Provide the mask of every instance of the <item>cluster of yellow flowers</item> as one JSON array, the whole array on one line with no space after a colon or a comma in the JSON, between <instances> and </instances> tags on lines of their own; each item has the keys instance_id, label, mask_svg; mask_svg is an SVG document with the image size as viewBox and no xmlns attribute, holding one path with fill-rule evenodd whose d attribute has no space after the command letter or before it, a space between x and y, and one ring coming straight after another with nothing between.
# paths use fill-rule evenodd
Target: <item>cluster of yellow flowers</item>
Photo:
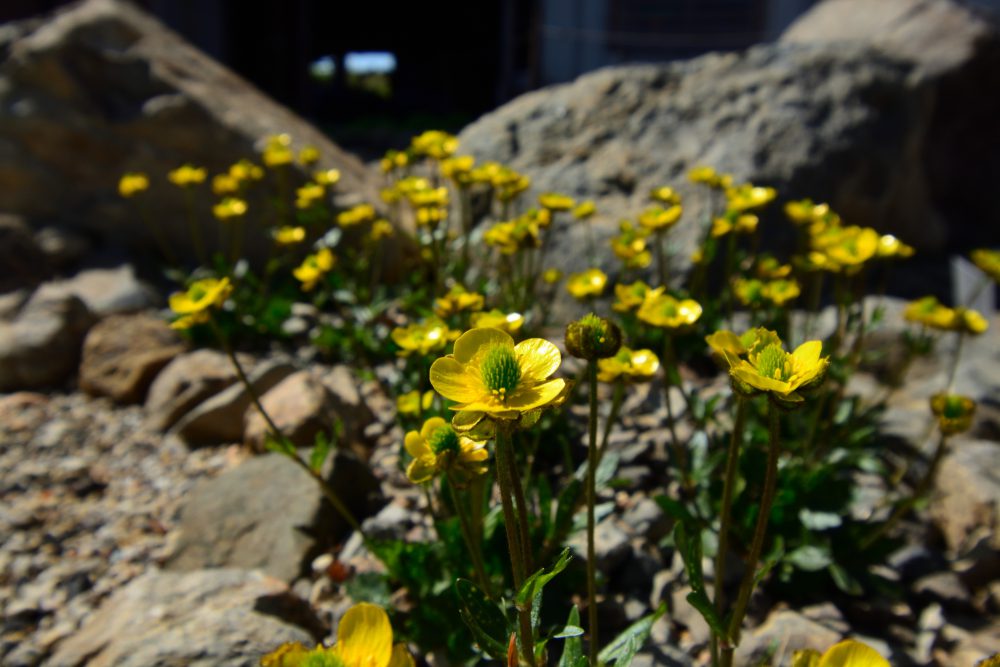
<instances>
[{"instance_id":1,"label":"cluster of yellow flowers","mask_svg":"<svg viewBox=\"0 0 1000 667\"><path fill-rule=\"evenodd\" d=\"M904 316L906 320L934 329L945 331L953 331L971 334L980 334L988 330L988 323L981 313L973 309L961 307L953 308L942 305L934 296L927 296L912 302L908 304L904 311Z\"/></svg>"}]
</instances>

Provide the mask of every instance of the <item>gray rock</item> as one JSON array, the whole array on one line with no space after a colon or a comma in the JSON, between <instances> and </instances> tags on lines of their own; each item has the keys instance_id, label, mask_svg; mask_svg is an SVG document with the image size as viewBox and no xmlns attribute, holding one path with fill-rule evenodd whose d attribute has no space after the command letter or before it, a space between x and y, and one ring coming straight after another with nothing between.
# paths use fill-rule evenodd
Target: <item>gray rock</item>
<instances>
[{"instance_id":1,"label":"gray rock","mask_svg":"<svg viewBox=\"0 0 1000 667\"><path fill-rule=\"evenodd\" d=\"M642 498L623 513L622 520L634 529L636 533L645 537L654 544L658 543L669 531L671 527L671 521L656 502L649 498Z\"/></svg>"},{"instance_id":2,"label":"gray rock","mask_svg":"<svg viewBox=\"0 0 1000 667\"><path fill-rule=\"evenodd\" d=\"M17 216L2 214L0 218L0 266L5 267L0 275L0 294L17 289L34 287L50 276L51 270L43 251L33 237L30 228Z\"/></svg>"},{"instance_id":3,"label":"gray rock","mask_svg":"<svg viewBox=\"0 0 1000 667\"><path fill-rule=\"evenodd\" d=\"M178 664L196 667L249 667L258 665L261 656L287 641L315 642L322 637L322 627L307 603L293 595L285 584L258 572L219 569L180 573L152 571L134 580L111 596L78 632L60 644L48 664L54 667L77 667L84 664L94 667L171 667Z\"/></svg>"},{"instance_id":4,"label":"gray rock","mask_svg":"<svg viewBox=\"0 0 1000 667\"><path fill-rule=\"evenodd\" d=\"M935 482L938 497L929 507L932 517L942 532L949 548L960 557L968 553L983 538L987 547L995 552L1000 551L1000 469L996 466L1000 458L1000 443L954 438L950 444L950 451L942 461Z\"/></svg>"},{"instance_id":5,"label":"gray rock","mask_svg":"<svg viewBox=\"0 0 1000 667\"><path fill-rule=\"evenodd\" d=\"M630 547L627 534L617 523L613 516L600 521L595 528L595 552L598 570L608 573L624 562L630 553ZM586 535L584 531L576 534L569 540L568 544L573 550L575 556L585 561L587 556Z\"/></svg>"},{"instance_id":6,"label":"gray rock","mask_svg":"<svg viewBox=\"0 0 1000 667\"><path fill-rule=\"evenodd\" d=\"M389 503L375 515L366 519L362 525L366 535L373 539L386 540L403 540L412 527L421 522L420 515L396 503Z\"/></svg>"},{"instance_id":7,"label":"gray rock","mask_svg":"<svg viewBox=\"0 0 1000 667\"><path fill-rule=\"evenodd\" d=\"M911 581L940 570L946 567L946 561L941 555L933 552L923 545L906 545L889 555L887 565L905 581Z\"/></svg>"},{"instance_id":8,"label":"gray rock","mask_svg":"<svg viewBox=\"0 0 1000 667\"><path fill-rule=\"evenodd\" d=\"M252 402L251 396L241 384L237 383L210 398L188 412L175 426L173 430L191 446L243 441L244 417ZM282 361L268 361L262 363L248 374L248 380L258 396L262 395L287 377L295 372L294 367Z\"/></svg>"},{"instance_id":9,"label":"gray rock","mask_svg":"<svg viewBox=\"0 0 1000 667\"><path fill-rule=\"evenodd\" d=\"M203 348L177 356L157 375L149 389L145 405L148 414L147 422L150 427L157 430L167 430L196 405L234 384L238 378L230 360L224 353ZM250 367L250 360L246 359L246 367Z\"/></svg>"},{"instance_id":10,"label":"gray rock","mask_svg":"<svg viewBox=\"0 0 1000 667\"><path fill-rule=\"evenodd\" d=\"M135 312L156 306L161 300L153 288L138 279L132 266L127 264L113 269L99 268L88 269L81 271L71 278L47 283L39 287L39 292L47 296L73 295L79 297L96 316L103 317L114 314Z\"/></svg>"},{"instance_id":11,"label":"gray rock","mask_svg":"<svg viewBox=\"0 0 1000 667\"><path fill-rule=\"evenodd\" d=\"M144 401L148 389L158 372L187 347L179 336L162 318L146 314L110 316L92 327L84 342L80 373L80 387L94 396L107 396L122 403L136 403Z\"/></svg>"},{"instance_id":12,"label":"gray rock","mask_svg":"<svg viewBox=\"0 0 1000 667\"><path fill-rule=\"evenodd\" d=\"M12 391L61 385L75 373L79 361L84 337L94 321L92 313L80 299L71 295L45 295L40 289L20 310L12 321L0 323L0 391Z\"/></svg>"},{"instance_id":13,"label":"gray rock","mask_svg":"<svg viewBox=\"0 0 1000 667\"><path fill-rule=\"evenodd\" d=\"M334 408L344 427L343 441L354 446L368 447L368 440L364 434L365 430L375 419L372 411L363 399L360 391L361 383L355 373L347 365L337 365L322 375L321 380L324 385L330 392L334 401Z\"/></svg>"},{"instance_id":14,"label":"gray rock","mask_svg":"<svg viewBox=\"0 0 1000 667\"><path fill-rule=\"evenodd\" d=\"M297 447L313 446L318 434L322 432L329 438L333 437L334 423L338 417L333 397L328 389L310 372L303 370L288 376L261 396L261 403L268 415L286 438ZM270 435L270 426L253 404L247 408L244 419L244 442L254 451L264 451L267 439Z\"/></svg>"},{"instance_id":15,"label":"gray rock","mask_svg":"<svg viewBox=\"0 0 1000 667\"><path fill-rule=\"evenodd\" d=\"M815 622L792 610L781 610L771 614L763 624L749 632L744 632L740 644L735 653L735 664L753 664L765 657L776 647L785 647L786 655L791 655L792 650L813 649L822 652L842 639L841 633L831 629L825 625Z\"/></svg>"},{"instance_id":16,"label":"gray rock","mask_svg":"<svg viewBox=\"0 0 1000 667\"><path fill-rule=\"evenodd\" d=\"M962 609L967 610L971 608L971 596L956 573L949 571L943 571L924 576L915 582L912 589L914 594L925 601L937 602L951 609Z\"/></svg>"},{"instance_id":17,"label":"gray rock","mask_svg":"<svg viewBox=\"0 0 1000 667\"><path fill-rule=\"evenodd\" d=\"M332 546L342 535L346 527L345 523L324 498L319 486L311 476L284 456L272 453L251 459L213 479L202 481L187 495L181 508L178 529L165 567L170 570L195 570L212 567L235 567L257 569L289 582L308 572L311 561L321 551ZM325 478L360 522L368 514L372 495L378 493L378 483L367 466L348 452L336 452Z\"/></svg>"},{"instance_id":18,"label":"gray rock","mask_svg":"<svg viewBox=\"0 0 1000 667\"><path fill-rule=\"evenodd\" d=\"M93 244L86 236L80 233L66 228L49 226L39 229L35 236L35 240L50 264L61 271L80 263L92 248Z\"/></svg>"}]
</instances>

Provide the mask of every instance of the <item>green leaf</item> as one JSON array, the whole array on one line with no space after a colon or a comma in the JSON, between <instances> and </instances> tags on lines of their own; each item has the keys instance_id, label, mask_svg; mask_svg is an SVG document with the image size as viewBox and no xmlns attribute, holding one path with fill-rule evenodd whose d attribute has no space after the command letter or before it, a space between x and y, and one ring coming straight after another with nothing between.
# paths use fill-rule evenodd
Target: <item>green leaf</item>
<instances>
[{"instance_id":1,"label":"green leaf","mask_svg":"<svg viewBox=\"0 0 1000 667\"><path fill-rule=\"evenodd\" d=\"M581 627L573 625L566 625L563 629L552 635L552 639L562 639L582 636L585 630Z\"/></svg>"},{"instance_id":2,"label":"green leaf","mask_svg":"<svg viewBox=\"0 0 1000 667\"><path fill-rule=\"evenodd\" d=\"M830 563L828 570L836 586L842 591L850 595L856 596L863 594L863 589L860 583L841 566L836 563Z\"/></svg>"},{"instance_id":3,"label":"green leaf","mask_svg":"<svg viewBox=\"0 0 1000 667\"><path fill-rule=\"evenodd\" d=\"M816 531L820 531L838 527L842 524L842 519L839 514L831 512L813 511L803 507L799 512L799 518L805 528Z\"/></svg>"},{"instance_id":4,"label":"green leaf","mask_svg":"<svg viewBox=\"0 0 1000 667\"><path fill-rule=\"evenodd\" d=\"M681 502L662 494L655 497L654 500L667 515L680 522L685 522L689 523L693 521L693 517L690 512Z\"/></svg>"},{"instance_id":5,"label":"green leaf","mask_svg":"<svg viewBox=\"0 0 1000 667\"><path fill-rule=\"evenodd\" d=\"M721 618L719 617L715 607L708 598L705 592L703 591L693 591L686 596L687 601L699 612L717 636L723 638L728 637L728 633Z\"/></svg>"},{"instance_id":6,"label":"green leaf","mask_svg":"<svg viewBox=\"0 0 1000 667\"><path fill-rule=\"evenodd\" d=\"M324 464L333 446L333 442L327 436L324 431L319 431L315 437L314 446L310 456L309 466L317 474L321 472Z\"/></svg>"},{"instance_id":7,"label":"green leaf","mask_svg":"<svg viewBox=\"0 0 1000 667\"><path fill-rule=\"evenodd\" d=\"M498 606L487 598L485 594L471 581L460 578L455 581L454 587L460 603L459 611L462 619L486 654L495 659L502 660L506 659L508 630L506 619Z\"/></svg>"},{"instance_id":8,"label":"green leaf","mask_svg":"<svg viewBox=\"0 0 1000 667\"><path fill-rule=\"evenodd\" d=\"M690 534L688 524L680 522L675 525L674 534L675 543L684 563L690 584L693 591L704 591L704 585L702 567L702 544L700 532L692 523L696 534Z\"/></svg>"},{"instance_id":9,"label":"green leaf","mask_svg":"<svg viewBox=\"0 0 1000 667\"><path fill-rule=\"evenodd\" d=\"M641 648L643 641L640 641L638 637L633 636L629 638L622 652L617 659L615 663L616 667L630 667L631 664L635 656Z\"/></svg>"},{"instance_id":10,"label":"green leaf","mask_svg":"<svg viewBox=\"0 0 1000 667\"><path fill-rule=\"evenodd\" d=\"M545 585L565 569L571 559L570 553L570 549L566 548L562 552L556 562L548 572L545 568L541 568L525 580L517 594L515 599L516 605L520 607L527 604L529 600L534 601L537 594L540 594Z\"/></svg>"},{"instance_id":11,"label":"green leaf","mask_svg":"<svg viewBox=\"0 0 1000 667\"><path fill-rule=\"evenodd\" d=\"M609 643L598 655L598 661L602 663L609 663L617 660L622 657L627 656L630 649L630 644L634 637L641 647L648 637L655 622L667 612L666 602L662 602L653 613L636 621Z\"/></svg>"},{"instance_id":12,"label":"green leaf","mask_svg":"<svg viewBox=\"0 0 1000 667\"><path fill-rule=\"evenodd\" d=\"M797 548L786 555L785 559L797 568L806 571L818 571L828 567L834 562L828 548L814 545L805 545Z\"/></svg>"},{"instance_id":13,"label":"green leaf","mask_svg":"<svg viewBox=\"0 0 1000 667\"><path fill-rule=\"evenodd\" d=\"M580 635L569 635L566 639L561 657L558 663L558 667L576 667L580 664L586 664L586 658L583 653L582 641ZM568 617L566 627L579 627L580 621L580 616L578 608L574 605L571 610Z\"/></svg>"},{"instance_id":14,"label":"green leaf","mask_svg":"<svg viewBox=\"0 0 1000 667\"><path fill-rule=\"evenodd\" d=\"M297 457L297 451L295 447L291 442L284 438L277 438L271 435L267 435L265 442L265 448L270 451L286 455L292 457Z\"/></svg>"}]
</instances>

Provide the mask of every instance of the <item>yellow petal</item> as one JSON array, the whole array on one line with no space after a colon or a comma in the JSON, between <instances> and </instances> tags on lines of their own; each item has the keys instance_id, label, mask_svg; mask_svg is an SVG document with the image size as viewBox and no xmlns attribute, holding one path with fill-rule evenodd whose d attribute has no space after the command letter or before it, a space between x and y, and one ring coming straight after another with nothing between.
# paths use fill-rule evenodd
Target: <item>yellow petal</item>
<instances>
[{"instance_id":1,"label":"yellow petal","mask_svg":"<svg viewBox=\"0 0 1000 667\"><path fill-rule=\"evenodd\" d=\"M341 620L338 629L338 638L336 650L346 667L387 667L392 655L392 629L386 612L379 606L367 603L359 603L347 611Z\"/></svg>"},{"instance_id":2,"label":"yellow petal","mask_svg":"<svg viewBox=\"0 0 1000 667\"><path fill-rule=\"evenodd\" d=\"M565 381L561 379L556 379L524 388L519 387L506 401L506 406L513 410L526 411L545 406L556 399L565 387Z\"/></svg>"},{"instance_id":3,"label":"yellow petal","mask_svg":"<svg viewBox=\"0 0 1000 667\"><path fill-rule=\"evenodd\" d=\"M729 353L736 356L747 353L747 349L743 344L739 337L732 332L727 330L720 330L706 337L706 341L713 350L721 354Z\"/></svg>"},{"instance_id":4,"label":"yellow petal","mask_svg":"<svg viewBox=\"0 0 1000 667\"><path fill-rule=\"evenodd\" d=\"M792 390L791 385L787 382L763 376L747 362L743 361L737 366L731 370L731 375L751 386L757 389L765 391L773 391L782 394L789 394Z\"/></svg>"},{"instance_id":5,"label":"yellow petal","mask_svg":"<svg viewBox=\"0 0 1000 667\"><path fill-rule=\"evenodd\" d=\"M537 338L533 338L520 342L514 347L521 371L521 382L540 382L545 380L557 370L562 363L561 354L556 346L548 340Z\"/></svg>"},{"instance_id":6,"label":"yellow petal","mask_svg":"<svg viewBox=\"0 0 1000 667\"><path fill-rule=\"evenodd\" d=\"M393 647L390 660L387 667L414 667L414 660L404 643L398 643Z\"/></svg>"},{"instance_id":7,"label":"yellow petal","mask_svg":"<svg viewBox=\"0 0 1000 667\"><path fill-rule=\"evenodd\" d=\"M435 390L447 399L461 403L471 403L482 397L485 391L480 380L470 375L462 364L452 357L443 357L436 360L432 365L430 371L430 381ZM488 329L477 330L472 331L497 331Z\"/></svg>"},{"instance_id":8,"label":"yellow petal","mask_svg":"<svg viewBox=\"0 0 1000 667\"><path fill-rule=\"evenodd\" d=\"M415 484L420 484L431 480L436 472L437 466L437 458L432 454L415 458L409 465L406 473L409 480Z\"/></svg>"},{"instance_id":9,"label":"yellow petal","mask_svg":"<svg viewBox=\"0 0 1000 667\"><path fill-rule=\"evenodd\" d=\"M853 640L845 640L833 646L825 652L818 663L818 667L891 667L889 662L870 647L863 643Z\"/></svg>"},{"instance_id":10,"label":"yellow petal","mask_svg":"<svg viewBox=\"0 0 1000 667\"><path fill-rule=\"evenodd\" d=\"M454 344L454 359L462 364L469 363L478 351L497 345L514 346L513 340L509 334L498 329L490 328L477 328L464 333Z\"/></svg>"},{"instance_id":11,"label":"yellow petal","mask_svg":"<svg viewBox=\"0 0 1000 667\"><path fill-rule=\"evenodd\" d=\"M441 427L446 425L447 423L442 417L433 417L427 420L426 420L421 429L420 434L422 438L429 439L435 431Z\"/></svg>"},{"instance_id":12,"label":"yellow petal","mask_svg":"<svg viewBox=\"0 0 1000 667\"><path fill-rule=\"evenodd\" d=\"M792 354L794 362L802 368L810 368L818 363L820 355L822 351L822 342L817 340L805 342L798 346Z\"/></svg>"},{"instance_id":13,"label":"yellow petal","mask_svg":"<svg viewBox=\"0 0 1000 667\"><path fill-rule=\"evenodd\" d=\"M821 656L819 652L811 649L804 649L806 650L795 651L792 658L791 667L817 667Z\"/></svg>"},{"instance_id":14,"label":"yellow petal","mask_svg":"<svg viewBox=\"0 0 1000 667\"><path fill-rule=\"evenodd\" d=\"M310 650L299 642L286 642L273 651L262 657L260 663L262 667L294 667L300 664L303 659L310 653Z\"/></svg>"},{"instance_id":15,"label":"yellow petal","mask_svg":"<svg viewBox=\"0 0 1000 667\"><path fill-rule=\"evenodd\" d=\"M432 452L428 444L418 431L410 431L405 435L404 442L404 446L407 452L416 459L427 454L431 454Z\"/></svg>"}]
</instances>

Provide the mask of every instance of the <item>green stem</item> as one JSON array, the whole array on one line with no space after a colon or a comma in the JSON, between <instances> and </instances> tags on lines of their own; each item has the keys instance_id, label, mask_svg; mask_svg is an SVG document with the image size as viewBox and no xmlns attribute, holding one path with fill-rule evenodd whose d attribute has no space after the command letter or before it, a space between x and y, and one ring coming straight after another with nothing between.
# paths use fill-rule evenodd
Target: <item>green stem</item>
<instances>
[{"instance_id":1,"label":"green stem","mask_svg":"<svg viewBox=\"0 0 1000 667\"><path fill-rule=\"evenodd\" d=\"M615 385L612 401L611 410L606 422L598 451L598 455L597 462L600 463L606 450L611 431L618 418L624 395L625 384L620 379Z\"/></svg>"},{"instance_id":2,"label":"green stem","mask_svg":"<svg viewBox=\"0 0 1000 667\"><path fill-rule=\"evenodd\" d=\"M194 193L190 187L184 187L184 193L188 225L198 262L203 265L207 265L205 246L200 227L198 226L194 200Z\"/></svg>"},{"instance_id":3,"label":"green stem","mask_svg":"<svg viewBox=\"0 0 1000 667\"><path fill-rule=\"evenodd\" d=\"M948 374L948 379L946 393L952 393L957 376L957 372L965 338L964 330L957 333L957 340L955 350L951 362Z\"/></svg>"},{"instance_id":4,"label":"green stem","mask_svg":"<svg viewBox=\"0 0 1000 667\"><path fill-rule=\"evenodd\" d=\"M674 462L677 467L681 484L686 493L689 487L687 453L677 436L676 429L676 423L670 398L670 390L673 385L673 373L675 369L675 353L672 333L665 331L664 345L663 388L667 414L668 428L671 436L672 448L674 456Z\"/></svg>"},{"instance_id":5,"label":"green stem","mask_svg":"<svg viewBox=\"0 0 1000 667\"><path fill-rule=\"evenodd\" d=\"M596 494L596 470L598 463L597 434L597 366L595 361L588 361L589 390L588 463L586 487L587 519L587 561L586 565L588 602L589 654L589 663L591 667L597 667L598 639L598 626L596 576L595 516Z\"/></svg>"},{"instance_id":6,"label":"green stem","mask_svg":"<svg viewBox=\"0 0 1000 667\"><path fill-rule=\"evenodd\" d=\"M533 571L533 560L529 529L528 509L521 479L521 475L517 467L516 456L511 448L507 457L507 462L518 521L518 527L522 551L522 561L526 577Z\"/></svg>"},{"instance_id":7,"label":"green stem","mask_svg":"<svg viewBox=\"0 0 1000 667\"><path fill-rule=\"evenodd\" d=\"M446 482L452 502L459 520L460 529L472 562L473 568L480 587L490 599L494 599L489 579L485 569L480 545L473 536L473 531L469 514L469 508L461 501L465 500L456 491L453 477L450 473L446 473Z\"/></svg>"}]
</instances>

